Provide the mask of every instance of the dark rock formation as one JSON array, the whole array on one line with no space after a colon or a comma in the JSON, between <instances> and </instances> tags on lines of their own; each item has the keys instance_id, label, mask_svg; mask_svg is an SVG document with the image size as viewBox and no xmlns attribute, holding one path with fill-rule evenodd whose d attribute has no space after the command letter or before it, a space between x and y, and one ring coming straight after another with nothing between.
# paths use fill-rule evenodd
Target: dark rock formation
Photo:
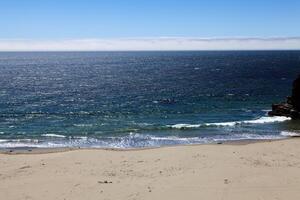
<instances>
[{"instance_id":1,"label":"dark rock formation","mask_svg":"<svg viewBox=\"0 0 300 200\"><path fill-rule=\"evenodd\" d=\"M296 80L295 80L293 84L292 95L289 97L287 97L287 101L279 104L273 104L272 107L272 111L269 112L269 115L272 116L283 116L290 117L293 119L300 119L300 74Z\"/></svg>"},{"instance_id":2,"label":"dark rock formation","mask_svg":"<svg viewBox=\"0 0 300 200\"><path fill-rule=\"evenodd\" d=\"M300 74L297 79L295 81L294 80L292 93L291 100L290 99L291 103L296 110L299 111L300 111Z\"/></svg>"}]
</instances>

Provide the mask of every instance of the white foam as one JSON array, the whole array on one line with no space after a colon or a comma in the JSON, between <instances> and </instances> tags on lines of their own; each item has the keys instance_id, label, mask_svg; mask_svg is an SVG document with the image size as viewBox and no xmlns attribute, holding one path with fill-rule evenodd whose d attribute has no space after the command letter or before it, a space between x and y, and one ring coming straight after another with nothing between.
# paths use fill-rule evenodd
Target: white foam
<instances>
[{"instance_id":1,"label":"white foam","mask_svg":"<svg viewBox=\"0 0 300 200\"><path fill-rule=\"evenodd\" d=\"M73 137L68 137L72 139L77 139L86 140L89 138L85 136L71 136Z\"/></svg>"},{"instance_id":2,"label":"white foam","mask_svg":"<svg viewBox=\"0 0 300 200\"><path fill-rule=\"evenodd\" d=\"M64 147L64 145L60 144L45 143L39 144L32 143L12 142L8 142L6 143L2 143L0 146L0 148L22 148L26 147L37 148L55 148Z\"/></svg>"},{"instance_id":3,"label":"white foam","mask_svg":"<svg viewBox=\"0 0 300 200\"><path fill-rule=\"evenodd\" d=\"M150 136L148 137L152 140L161 141L187 141L185 142L193 141L197 141L204 140L199 138L199 137L184 138L176 137L177 136L162 137Z\"/></svg>"},{"instance_id":4,"label":"white foam","mask_svg":"<svg viewBox=\"0 0 300 200\"><path fill-rule=\"evenodd\" d=\"M51 137L62 138L66 138L68 137L67 136L55 134L44 134L41 136L47 137ZM77 139L86 140L89 138L85 136L70 136L67 138L71 139Z\"/></svg>"},{"instance_id":5,"label":"white foam","mask_svg":"<svg viewBox=\"0 0 300 200\"><path fill-rule=\"evenodd\" d=\"M258 119L245 121L241 123L252 124L260 124L267 123L282 122L286 121L291 120L291 118L282 116L276 116L272 117L262 117Z\"/></svg>"},{"instance_id":6,"label":"white foam","mask_svg":"<svg viewBox=\"0 0 300 200\"><path fill-rule=\"evenodd\" d=\"M265 109L261 111L268 113L267 112L273 111L270 109Z\"/></svg>"},{"instance_id":7,"label":"white foam","mask_svg":"<svg viewBox=\"0 0 300 200\"><path fill-rule=\"evenodd\" d=\"M74 126L79 127L92 127L94 125L92 124L73 124Z\"/></svg>"},{"instance_id":8,"label":"white foam","mask_svg":"<svg viewBox=\"0 0 300 200\"><path fill-rule=\"evenodd\" d=\"M191 128L198 128L204 125L200 124L176 124L174 125L168 125L168 127L176 129L180 129Z\"/></svg>"},{"instance_id":9,"label":"white foam","mask_svg":"<svg viewBox=\"0 0 300 200\"><path fill-rule=\"evenodd\" d=\"M230 127L243 124L260 124L271 123L282 122L286 121L291 120L291 118L282 116L276 116L274 117L262 117L257 119L251 120L240 121L226 122L209 123L199 124L182 124L168 125L168 127L176 129L182 129L197 128L211 126L228 126Z\"/></svg>"},{"instance_id":10,"label":"white foam","mask_svg":"<svg viewBox=\"0 0 300 200\"><path fill-rule=\"evenodd\" d=\"M161 137L147 134L133 133L124 137L108 137L100 139L92 138L87 138L87 140L83 140L79 139L69 138L69 140L45 141L32 140L28 139L2 140L4 142L0 142L0 148L12 148L25 147L48 148L71 147L79 147L86 148L84 147L95 148L119 148L123 149L130 148L153 147L158 147L163 146L183 144L198 144L219 142L228 141L246 140L273 139L279 139L285 137L281 135L269 135L247 134L218 135L214 137L188 137L166 136Z\"/></svg>"},{"instance_id":11,"label":"white foam","mask_svg":"<svg viewBox=\"0 0 300 200\"><path fill-rule=\"evenodd\" d=\"M279 134L282 136L291 137L300 137L300 132L285 131L283 131Z\"/></svg>"},{"instance_id":12,"label":"white foam","mask_svg":"<svg viewBox=\"0 0 300 200\"><path fill-rule=\"evenodd\" d=\"M41 136L48 137L55 137L60 138L64 138L67 136L55 134L44 134Z\"/></svg>"},{"instance_id":13,"label":"white foam","mask_svg":"<svg viewBox=\"0 0 300 200\"><path fill-rule=\"evenodd\" d=\"M222 122L218 123L205 123L205 126L234 126L240 123L241 122Z\"/></svg>"}]
</instances>

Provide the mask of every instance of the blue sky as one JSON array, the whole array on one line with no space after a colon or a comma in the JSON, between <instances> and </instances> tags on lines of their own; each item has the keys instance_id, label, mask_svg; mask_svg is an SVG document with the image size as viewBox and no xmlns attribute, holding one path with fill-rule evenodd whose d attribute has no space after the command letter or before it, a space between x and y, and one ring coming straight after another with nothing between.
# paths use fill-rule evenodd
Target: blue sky
<instances>
[{"instance_id":1,"label":"blue sky","mask_svg":"<svg viewBox=\"0 0 300 200\"><path fill-rule=\"evenodd\" d=\"M183 37L230 37L234 36L251 37L294 36L300 36L300 28L299 24L300 16L300 0L250 0L246 1L242 0L237 1L229 0L208 0L204 1L198 0L108 0L26 0L0 0L0 38L38 38L42 39L73 38L150 37L164 36Z\"/></svg>"},{"instance_id":2,"label":"blue sky","mask_svg":"<svg viewBox=\"0 0 300 200\"><path fill-rule=\"evenodd\" d=\"M176 37L203 38L260 37L266 38L271 37L300 37L300 31L299 21L300 17L300 0L294 0L212 0L150 0L54 0L0 0L0 39L4 40L11 39L40 40L55 40L90 39L137 38Z\"/></svg>"}]
</instances>

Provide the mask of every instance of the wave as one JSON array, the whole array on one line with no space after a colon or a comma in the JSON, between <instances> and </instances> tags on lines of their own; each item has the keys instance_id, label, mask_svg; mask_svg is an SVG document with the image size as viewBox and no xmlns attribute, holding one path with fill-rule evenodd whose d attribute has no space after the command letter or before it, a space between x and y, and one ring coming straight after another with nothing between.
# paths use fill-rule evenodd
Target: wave
<instances>
[{"instance_id":1,"label":"wave","mask_svg":"<svg viewBox=\"0 0 300 200\"><path fill-rule=\"evenodd\" d=\"M53 134L42 134L43 137L52 137L61 138L65 138L67 137L63 135Z\"/></svg>"},{"instance_id":2,"label":"wave","mask_svg":"<svg viewBox=\"0 0 300 200\"><path fill-rule=\"evenodd\" d=\"M5 140L1 140L0 144L0 148L17 148L21 147L42 148L74 148L78 147L83 148L118 148L122 149L135 148L156 147L176 145L198 144L202 144L222 142L230 141L249 140L257 140L276 139L280 139L285 137L281 135L270 135L248 134L240 134L220 135L216 135L212 137L208 136L202 137L188 137L166 136L161 137L147 134L132 133L127 136L121 137L92 138L88 138L84 137L80 138L67 138L63 140L35 140L27 139Z\"/></svg>"},{"instance_id":3,"label":"wave","mask_svg":"<svg viewBox=\"0 0 300 200\"><path fill-rule=\"evenodd\" d=\"M69 139L77 139L86 140L89 138L86 136L70 136Z\"/></svg>"},{"instance_id":4,"label":"wave","mask_svg":"<svg viewBox=\"0 0 300 200\"><path fill-rule=\"evenodd\" d=\"M199 128L205 125L203 124L177 124L173 125L167 125L167 127L177 129L182 129L195 128Z\"/></svg>"},{"instance_id":5,"label":"wave","mask_svg":"<svg viewBox=\"0 0 300 200\"><path fill-rule=\"evenodd\" d=\"M79 127L92 127L94 125L92 124L73 124L74 126Z\"/></svg>"},{"instance_id":6,"label":"wave","mask_svg":"<svg viewBox=\"0 0 300 200\"><path fill-rule=\"evenodd\" d=\"M286 121L291 120L291 118L282 116L275 116L273 117L262 117L258 119L245 121L242 123L251 124L260 124L267 123L282 122Z\"/></svg>"},{"instance_id":7,"label":"wave","mask_svg":"<svg viewBox=\"0 0 300 200\"><path fill-rule=\"evenodd\" d=\"M281 136L292 137L300 137L300 132L286 131L282 131L280 134Z\"/></svg>"},{"instance_id":8,"label":"wave","mask_svg":"<svg viewBox=\"0 0 300 200\"><path fill-rule=\"evenodd\" d=\"M93 148L132 148L155 147L175 145L196 144L210 143L227 141L248 140L273 139L280 139L282 138L300 136L300 133L294 132L282 131L281 133L277 132L273 134L237 133L223 134L207 136L191 137L186 137L154 135L138 133L134 132L124 136L107 137L107 136L92 137L82 136L69 136L49 133L42 135L42 138L34 139L8 139L4 138L0 140L0 148L16 148L21 147L44 148L57 148L70 147ZM291 118L283 117L261 117L257 119L240 121L211 123L193 124L178 124L166 126L159 126L159 130L174 128L175 129L193 129L203 127L232 127L245 124L258 124L282 122L289 120ZM151 124L144 123L140 124L145 130L152 129L156 129L158 126Z\"/></svg>"},{"instance_id":9,"label":"wave","mask_svg":"<svg viewBox=\"0 0 300 200\"><path fill-rule=\"evenodd\" d=\"M85 136L68 136L56 134L43 134L40 136L54 138L59 138L74 139L80 139L85 140L89 138Z\"/></svg>"},{"instance_id":10,"label":"wave","mask_svg":"<svg viewBox=\"0 0 300 200\"><path fill-rule=\"evenodd\" d=\"M241 121L225 122L212 123L194 124L182 124L168 125L169 128L180 129L189 129L205 127L211 127L209 126L216 127L223 127L227 126L232 127L237 125L248 124L262 124L269 123L282 122L287 121L292 119L288 117L278 116L274 116L276 117L262 117L257 119Z\"/></svg>"},{"instance_id":11,"label":"wave","mask_svg":"<svg viewBox=\"0 0 300 200\"><path fill-rule=\"evenodd\" d=\"M263 109L262 111L266 113L270 112L271 111L273 110L271 109Z\"/></svg>"}]
</instances>

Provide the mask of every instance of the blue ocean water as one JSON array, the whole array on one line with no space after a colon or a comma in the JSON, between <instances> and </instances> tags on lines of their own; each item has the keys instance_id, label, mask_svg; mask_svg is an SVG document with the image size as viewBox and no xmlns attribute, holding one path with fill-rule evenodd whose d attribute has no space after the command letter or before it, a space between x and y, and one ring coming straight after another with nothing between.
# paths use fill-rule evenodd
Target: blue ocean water
<instances>
[{"instance_id":1,"label":"blue ocean water","mask_svg":"<svg viewBox=\"0 0 300 200\"><path fill-rule=\"evenodd\" d=\"M202 51L198 52L58 52L0 53L0 147L100 147L132 148L184 144L205 143L234 140L253 139L273 139L285 137L300 130L300 123L283 117L268 117L267 113L273 103L282 101L290 94L292 82L300 72L300 51L231 51L209 52Z\"/></svg>"}]
</instances>

